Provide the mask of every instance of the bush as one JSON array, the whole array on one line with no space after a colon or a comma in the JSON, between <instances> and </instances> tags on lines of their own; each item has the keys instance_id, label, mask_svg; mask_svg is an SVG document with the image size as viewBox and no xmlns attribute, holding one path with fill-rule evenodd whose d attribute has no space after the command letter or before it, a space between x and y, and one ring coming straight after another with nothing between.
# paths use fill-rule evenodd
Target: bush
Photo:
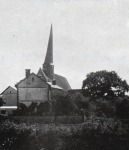
<instances>
[{"instance_id":1,"label":"bush","mask_svg":"<svg viewBox=\"0 0 129 150\"><path fill-rule=\"evenodd\" d=\"M28 126L25 124L15 124L14 122L6 121L1 124L0 125L0 138L0 149L3 150L39 150L42 148L45 150L125 150L129 149L129 128L128 124L122 124L120 121L112 119L100 118L102 119L97 119L95 120L91 119L87 120L87 122L83 124L71 125L62 125L58 126L52 125L39 125L37 130L37 126Z\"/></svg>"},{"instance_id":2,"label":"bush","mask_svg":"<svg viewBox=\"0 0 129 150\"><path fill-rule=\"evenodd\" d=\"M31 116L35 116L40 115L38 116L46 115L50 114L50 109L51 107L49 102L47 101L43 102L41 102L38 104L37 102L33 102L27 107L25 104L21 103L19 104L19 108L18 109L14 111L13 115L18 116L29 116L27 115Z\"/></svg>"},{"instance_id":3,"label":"bush","mask_svg":"<svg viewBox=\"0 0 129 150\"><path fill-rule=\"evenodd\" d=\"M115 107L114 103L107 100L101 99L97 99L95 103L96 109L95 111L96 115L96 116L100 117L105 116L109 118L113 118L115 115Z\"/></svg>"},{"instance_id":4,"label":"bush","mask_svg":"<svg viewBox=\"0 0 129 150\"><path fill-rule=\"evenodd\" d=\"M71 130L69 135L66 131L64 136L63 134L61 137L63 142L62 143L62 149L60 150L104 150L125 150L129 149L129 132L128 134L129 129L128 126L123 126L119 121L111 120L106 120L102 119L97 121L92 122L92 120L90 120L86 123L79 126Z\"/></svg>"},{"instance_id":5,"label":"bush","mask_svg":"<svg viewBox=\"0 0 129 150\"><path fill-rule=\"evenodd\" d=\"M14 150L21 149L18 147L21 147L28 137L32 134L33 130L33 129L25 124L17 124L12 121L8 120L4 121L4 122L0 124L0 149L3 150Z\"/></svg>"},{"instance_id":6,"label":"bush","mask_svg":"<svg viewBox=\"0 0 129 150\"><path fill-rule=\"evenodd\" d=\"M72 102L69 98L68 95L56 95L53 97L52 104L52 110L53 114L57 116L58 115L71 115L74 109L74 106Z\"/></svg>"},{"instance_id":7,"label":"bush","mask_svg":"<svg viewBox=\"0 0 129 150\"><path fill-rule=\"evenodd\" d=\"M47 101L45 102L41 102L37 107L37 114L40 115L46 114L50 114L50 110L51 106L49 102Z\"/></svg>"}]
</instances>

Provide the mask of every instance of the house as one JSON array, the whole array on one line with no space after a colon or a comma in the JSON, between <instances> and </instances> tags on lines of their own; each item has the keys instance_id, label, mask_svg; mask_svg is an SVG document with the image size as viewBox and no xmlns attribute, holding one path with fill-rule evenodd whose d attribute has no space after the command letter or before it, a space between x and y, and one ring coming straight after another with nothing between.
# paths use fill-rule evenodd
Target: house
<instances>
[{"instance_id":1,"label":"house","mask_svg":"<svg viewBox=\"0 0 129 150\"><path fill-rule=\"evenodd\" d=\"M2 98L4 102L3 106L0 107L0 114L4 114L4 115L8 114L12 114L14 109L15 111L17 108L17 89L16 91L13 87L9 86L0 94L0 95Z\"/></svg>"}]
</instances>

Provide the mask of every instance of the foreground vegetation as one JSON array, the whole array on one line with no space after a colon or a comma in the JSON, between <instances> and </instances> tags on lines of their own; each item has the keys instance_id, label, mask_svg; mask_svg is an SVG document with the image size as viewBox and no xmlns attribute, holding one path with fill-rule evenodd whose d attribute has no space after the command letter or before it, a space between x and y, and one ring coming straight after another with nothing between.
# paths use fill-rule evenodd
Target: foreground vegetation
<instances>
[{"instance_id":1,"label":"foreground vegetation","mask_svg":"<svg viewBox=\"0 0 129 150\"><path fill-rule=\"evenodd\" d=\"M8 120L3 121L0 125L0 138L0 149L3 150L42 150L40 149L47 150L104 150L125 150L129 149L129 126L128 122L122 122L118 120L102 118L98 118L94 120L92 119L87 120L86 122L81 124L63 125L59 125L57 126L53 124L45 125L38 124L36 125L28 125L24 123L19 124L15 122Z\"/></svg>"}]
</instances>

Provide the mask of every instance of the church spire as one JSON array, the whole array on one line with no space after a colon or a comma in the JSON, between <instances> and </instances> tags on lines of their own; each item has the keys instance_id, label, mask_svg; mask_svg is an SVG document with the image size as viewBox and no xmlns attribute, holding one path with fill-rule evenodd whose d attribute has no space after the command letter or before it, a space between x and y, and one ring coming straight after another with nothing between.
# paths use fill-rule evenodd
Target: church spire
<instances>
[{"instance_id":1,"label":"church spire","mask_svg":"<svg viewBox=\"0 0 129 150\"><path fill-rule=\"evenodd\" d=\"M53 34L52 23L51 25L50 34L48 44L47 51L45 59L44 64L48 64L53 63Z\"/></svg>"},{"instance_id":2,"label":"church spire","mask_svg":"<svg viewBox=\"0 0 129 150\"><path fill-rule=\"evenodd\" d=\"M53 58L53 34L52 23L51 25L50 34L48 44L46 55L45 60L43 66L43 70L48 77L53 80L54 71Z\"/></svg>"}]
</instances>

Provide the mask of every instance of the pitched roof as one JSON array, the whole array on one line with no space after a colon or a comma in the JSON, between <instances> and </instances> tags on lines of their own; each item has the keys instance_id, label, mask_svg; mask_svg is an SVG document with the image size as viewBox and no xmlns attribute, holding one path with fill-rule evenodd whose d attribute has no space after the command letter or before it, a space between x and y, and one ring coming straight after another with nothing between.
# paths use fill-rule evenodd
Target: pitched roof
<instances>
[{"instance_id":1,"label":"pitched roof","mask_svg":"<svg viewBox=\"0 0 129 150\"><path fill-rule=\"evenodd\" d=\"M44 72L40 67L39 70L37 74L37 76L41 77L43 80L48 81L48 77L47 77Z\"/></svg>"},{"instance_id":2,"label":"pitched roof","mask_svg":"<svg viewBox=\"0 0 129 150\"><path fill-rule=\"evenodd\" d=\"M71 89L71 88L66 78L57 74L54 74L54 79L56 80L56 84L60 87L64 89L66 91Z\"/></svg>"},{"instance_id":3,"label":"pitched roof","mask_svg":"<svg viewBox=\"0 0 129 150\"><path fill-rule=\"evenodd\" d=\"M10 88L11 88L16 91L17 91L17 90L10 86L8 86L0 95L1 95L7 90Z\"/></svg>"},{"instance_id":4,"label":"pitched roof","mask_svg":"<svg viewBox=\"0 0 129 150\"><path fill-rule=\"evenodd\" d=\"M57 74L54 74L54 78L56 81L56 85L59 86L57 87L66 91L71 89L71 88L66 78ZM40 76L41 76L41 78L46 80L46 82L51 83L52 80L45 75L44 71L40 68L37 75ZM53 86L52 83L51 85Z\"/></svg>"},{"instance_id":5,"label":"pitched roof","mask_svg":"<svg viewBox=\"0 0 129 150\"><path fill-rule=\"evenodd\" d=\"M41 80L45 82L46 83L48 82L45 81L40 77L34 73L32 73L28 76L30 77L31 75L35 75L37 77ZM26 79L26 76L25 78L19 81L15 86L19 85L20 83Z\"/></svg>"},{"instance_id":6,"label":"pitched roof","mask_svg":"<svg viewBox=\"0 0 129 150\"><path fill-rule=\"evenodd\" d=\"M54 74L54 78L56 81L56 86L59 86L57 87L66 91L71 89L71 88L66 78L57 74ZM37 75L40 76L41 76L41 78L45 79L49 84L51 80L52 82L52 80L45 75L44 71L40 68ZM53 86L52 83L51 85Z\"/></svg>"}]
</instances>

